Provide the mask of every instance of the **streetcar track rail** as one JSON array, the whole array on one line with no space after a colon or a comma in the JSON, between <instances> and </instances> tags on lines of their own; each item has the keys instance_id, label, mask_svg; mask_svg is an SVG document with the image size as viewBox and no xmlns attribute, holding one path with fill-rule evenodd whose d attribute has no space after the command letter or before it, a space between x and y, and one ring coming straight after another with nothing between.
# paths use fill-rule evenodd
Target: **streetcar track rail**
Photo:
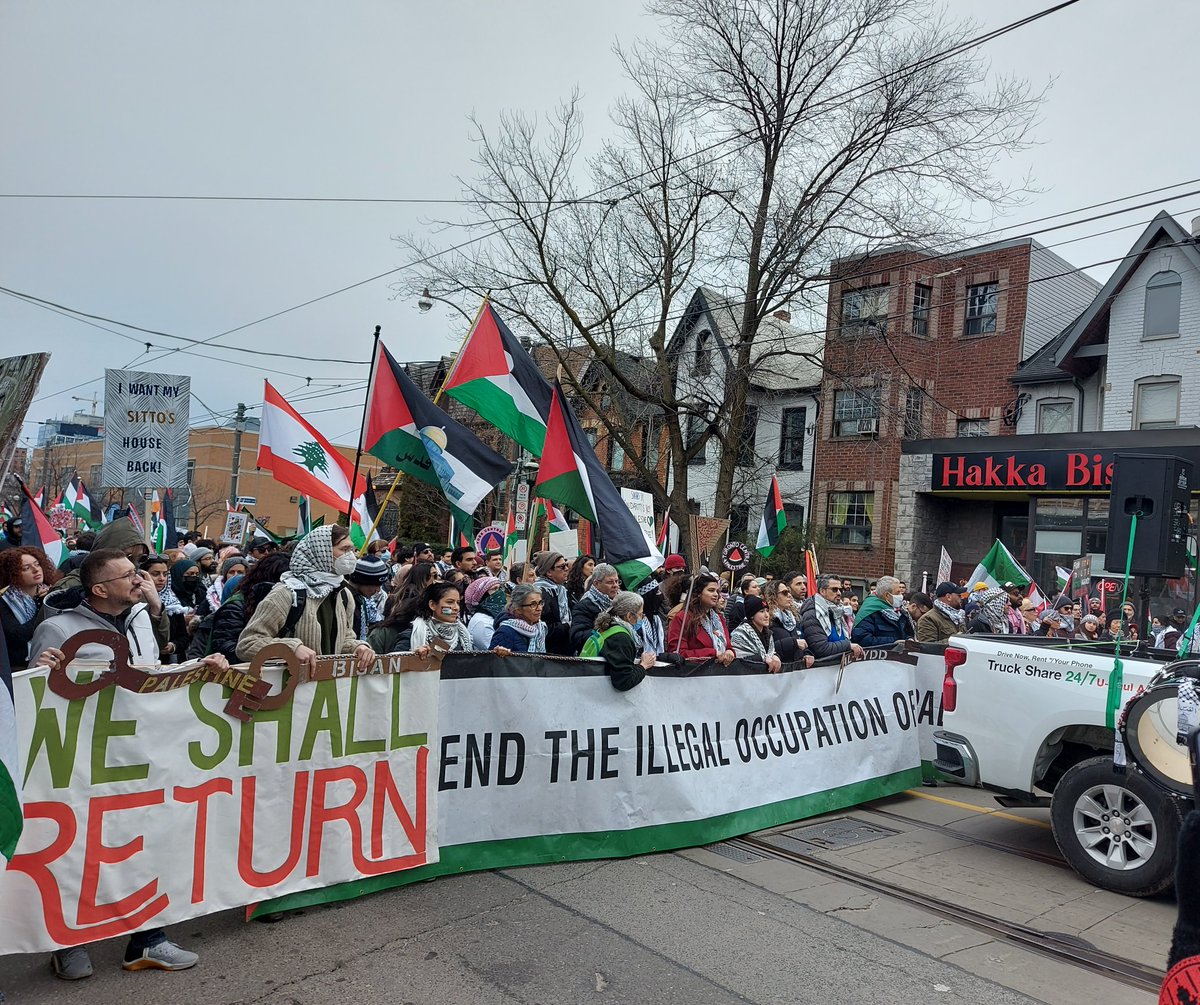
<instances>
[{"instance_id":1,"label":"streetcar track rail","mask_svg":"<svg viewBox=\"0 0 1200 1005\"><path fill-rule=\"evenodd\" d=\"M1049 865L1074 872L1071 867L1059 854L1018 847L965 832L957 831L949 827L926 821L919 820L889 811L868 806L863 806L862 811L915 826L923 829L947 834L964 843L986 848Z\"/></svg>"},{"instance_id":2,"label":"streetcar track rail","mask_svg":"<svg viewBox=\"0 0 1200 1005\"><path fill-rule=\"evenodd\" d=\"M722 843L734 849L807 867L831 877L911 905L988 935L997 940L1105 977L1136 989L1157 993L1165 975L1164 971L1097 949L1078 937L1043 931L947 902L847 868L795 849L782 847L765 838L744 836L727 839Z\"/></svg>"}]
</instances>

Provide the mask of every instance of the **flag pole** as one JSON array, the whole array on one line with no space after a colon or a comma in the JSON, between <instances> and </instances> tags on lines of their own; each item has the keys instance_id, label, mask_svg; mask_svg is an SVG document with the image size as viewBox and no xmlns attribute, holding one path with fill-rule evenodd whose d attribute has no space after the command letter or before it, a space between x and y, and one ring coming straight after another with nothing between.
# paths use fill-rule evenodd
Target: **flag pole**
<instances>
[{"instance_id":1,"label":"flag pole","mask_svg":"<svg viewBox=\"0 0 1200 1005\"><path fill-rule=\"evenodd\" d=\"M432 400L433 404L437 405L461 359L462 351L489 303L489 297L485 297L472 323L456 351L454 361L441 385ZM370 530L366 533L363 554L381 519L404 473L397 471L372 523ZM367 401L369 406L371 387L373 382L374 364L378 354L377 350L373 356L371 374L369 378ZM364 408L364 418L360 432L359 455L361 455L367 417ZM376 346L378 346L380 327L376 326ZM357 461L355 479L357 478Z\"/></svg>"},{"instance_id":2,"label":"flag pole","mask_svg":"<svg viewBox=\"0 0 1200 1005\"><path fill-rule=\"evenodd\" d=\"M358 479L369 406L373 390L373 379L379 347L381 331L381 326L377 324L374 329L371 358L365 399L352 479L350 496L346 513L347 527L351 524Z\"/></svg>"}]
</instances>

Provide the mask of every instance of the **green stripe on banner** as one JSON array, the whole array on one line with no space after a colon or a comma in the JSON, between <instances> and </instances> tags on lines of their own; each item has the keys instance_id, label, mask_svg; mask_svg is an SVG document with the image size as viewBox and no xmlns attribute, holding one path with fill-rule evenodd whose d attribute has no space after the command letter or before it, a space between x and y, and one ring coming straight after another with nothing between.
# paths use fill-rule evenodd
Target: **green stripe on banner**
<instances>
[{"instance_id":1,"label":"green stripe on banner","mask_svg":"<svg viewBox=\"0 0 1200 1005\"><path fill-rule=\"evenodd\" d=\"M6 765L0 760L0 853L6 861L11 860L23 829L23 815L18 792Z\"/></svg>"},{"instance_id":2,"label":"green stripe on banner","mask_svg":"<svg viewBox=\"0 0 1200 1005\"><path fill-rule=\"evenodd\" d=\"M917 767L787 800L699 820L649 826L627 830L545 835L441 847L439 863L294 894L255 905L250 917L350 899L446 875L530 865L624 857L700 846L773 826L823 814L899 793L922 783L922 768Z\"/></svg>"}]
</instances>

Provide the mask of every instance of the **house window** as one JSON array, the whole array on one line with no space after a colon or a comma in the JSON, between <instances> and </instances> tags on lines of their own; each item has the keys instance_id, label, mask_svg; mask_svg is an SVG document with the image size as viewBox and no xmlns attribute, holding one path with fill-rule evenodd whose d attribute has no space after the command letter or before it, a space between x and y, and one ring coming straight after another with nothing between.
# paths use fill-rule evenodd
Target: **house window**
<instances>
[{"instance_id":1,"label":"house window","mask_svg":"<svg viewBox=\"0 0 1200 1005\"><path fill-rule=\"evenodd\" d=\"M657 471L661 454L661 435L662 429L661 420L652 417L643 428L644 444L644 454L647 468L652 471Z\"/></svg>"},{"instance_id":2,"label":"house window","mask_svg":"<svg viewBox=\"0 0 1200 1005\"><path fill-rule=\"evenodd\" d=\"M878 422L880 397L878 388L865 388L839 391L835 391L834 398L833 435L837 437L863 435L874 435L878 433Z\"/></svg>"},{"instance_id":3,"label":"house window","mask_svg":"<svg viewBox=\"0 0 1200 1005\"><path fill-rule=\"evenodd\" d=\"M698 376L707 376L712 374L712 333L708 331L700 331L697 336L695 355L695 371Z\"/></svg>"},{"instance_id":4,"label":"house window","mask_svg":"<svg viewBox=\"0 0 1200 1005\"><path fill-rule=\"evenodd\" d=\"M914 335L925 336L929 335L929 316L932 297L932 287L922 284L915 284L912 314L912 331Z\"/></svg>"},{"instance_id":5,"label":"house window","mask_svg":"<svg viewBox=\"0 0 1200 1005\"><path fill-rule=\"evenodd\" d=\"M924 437L924 414L925 392L920 386L911 386L906 390L904 425L904 439L920 439Z\"/></svg>"},{"instance_id":6,"label":"house window","mask_svg":"<svg viewBox=\"0 0 1200 1005\"><path fill-rule=\"evenodd\" d=\"M1177 336L1180 332L1180 308L1181 286L1180 276L1172 271L1163 271L1152 276L1146 284L1143 339Z\"/></svg>"},{"instance_id":7,"label":"house window","mask_svg":"<svg viewBox=\"0 0 1200 1005\"><path fill-rule=\"evenodd\" d=\"M841 305L841 329L843 335L857 335L868 326L880 329L886 329L888 317L888 287L884 285L843 291Z\"/></svg>"},{"instance_id":8,"label":"house window","mask_svg":"<svg viewBox=\"0 0 1200 1005\"><path fill-rule=\"evenodd\" d=\"M753 465L755 461L756 432L759 420L759 405L752 403L745 403L741 435L738 444L739 452L738 459L738 465Z\"/></svg>"},{"instance_id":9,"label":"house window","mask_svg":"<svg viewBox=\"0 0 1200 1005\"><path fill-rule=\"evenodd\" d=\"M995 332L998 297L998 283L987 283L968 287L964 335L975 336Z\"/></svg>"},{"instance_id":10,"label":"house window","mask_svg":"<svg viewBox=\"0 0 1200 1005\"><path fill-rule=\"evenodd\" d=\"M1043 401L1038 404L1037 421L1037 432L1054 434L1072 432L1074 427L1074 404L1070 401Z\"/></svg>"},{"instance_id":11,"label":"house window","mask_svg":"<svg viewBox=\"0 0 1200 1005\"><path fill-rule=\"evenodd\" d=\"M1135 396L1135 429L1154 429L1171 428L1178 425L1180 386L1178 379L1146 381L1137 385Z\"/></svg>"},{"instance_id":12,"label":"house window","mask_svg":"<svg viewBox=\"0 0 1200 1005\"><path fill-rule=\"evenodd\" d=\"M598 443L598 432L596 428L592 427L585 427L584 431L586 439L594 451Z\"/></svg>"},{"instance_id":13,"label":"house window","mask_svg":"<svg viewBox=\"0 0 1200 1005\"><path fill-rule=\"evenodd\" d=\"M871 545L874 502L874 492L833 492L829 494L827 529L827 537L832 545Z\"/></svg>"},{"instance_id":14,"label":"house window","mask_svg":"<svg viewBox=\"0 0 1200 1005\"><path fill-rule=\"evenodd\" d=\"M803 505L785 503L784 509L786 518L787 526L799 532L803 531L805 523L805 511Z\"/></svg>"},{"instance_id":15,"label":"house window","mask_svg":"<svg viewBox=\"0 0 1200 1005\"><path fill-rule=\"evenodd\" d=\"M779 461L780 468L796 470L803 470L806 428L806 407L786 408L782 410Z\"/></svg>"},{"instance_id":16,"label":"house window","mask_svg":"<svg viewBox=\"0 0 1200 1005\"><path fill-rule=\"evenodd\" d=\"M958 419L956 426L956 436L961 438L984 437L990 435L989 421L985 419Z\"/></svg>"},{"instance_id":17,"label":"house window","mask_svg":"<svg viewBox=\"0 0 1200 1005\"><path fill-rule=\"evenodd\" d=\"M625 451L621 444L612 438L610 433L610 461L609 466L611 471L618 472L623 471L625 464Z\"/></svg>"},{"instance_id":18,"label":"house window","mask_svg":"<svg viewBox=\"0 0 1200 1005\"><path fill-rule=\"evenodd\" d=\"M704 418L694 414L690 414L687 420L687 437L685 449L690 451L692 447L704 440L708 424ZM703 466L706 462L706 442L699 447L697 452L688 461L688 466Z\"/></svg>"}]
</instances>

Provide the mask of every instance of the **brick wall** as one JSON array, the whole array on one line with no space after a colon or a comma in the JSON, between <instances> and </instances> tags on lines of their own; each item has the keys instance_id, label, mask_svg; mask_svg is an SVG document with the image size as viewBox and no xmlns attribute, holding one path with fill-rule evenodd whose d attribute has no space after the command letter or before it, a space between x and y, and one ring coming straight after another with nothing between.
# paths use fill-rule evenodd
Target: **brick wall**
<instances>
[{"instance_id":1,"label":"brick wall","mask_svg":"<svg viewBox=\"0 0 1200 1005\"><path fill-rule=\"evenodd\" d=\"M913 491L899 489L900 447L905 435L906 397L909 386L920 386L925 393L917 438L956 436L958 419L981 419L992 436L1013 433L1000 419L1016 392L1008 380L1019 362L1026 315L1030 244L1017 243L954 258L940 257L928 262L920 252L909 251L837 263L834 268L844 279L830 284L824 382L814 473L813 520L822 527L826 522L831 491L870 491L874 493L873 539L869 547L828 547L821 564L842 574L870 578L895 570L911 578L912 569L896 569L898 535L912 532L902 521L917 511ZM835 392L854 387L880 388L879 430L877 436L834 436ZM848 337L841 328L841 306L843 290L882 285L888 288L887 339L868 328ZM999 283L995 333L978 336L964 335L967 287L990 282ZM919 282L933 289L927 336L913 334L912 317L914 286Z\"/></svg>"}]
</instances>

